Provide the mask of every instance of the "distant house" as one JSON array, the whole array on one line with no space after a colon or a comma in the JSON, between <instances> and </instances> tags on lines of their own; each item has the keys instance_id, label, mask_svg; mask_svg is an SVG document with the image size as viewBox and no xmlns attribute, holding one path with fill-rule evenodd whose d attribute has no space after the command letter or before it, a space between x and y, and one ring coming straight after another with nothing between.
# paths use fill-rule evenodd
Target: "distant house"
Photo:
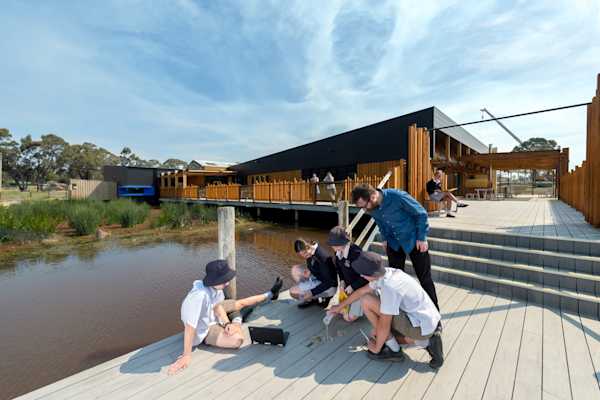
<instances>
[{"instance_id":1,"label":"distant house","mask_svg":"<svg viewBox=\"0 0 600 400\"><path fill-rule=\"evenodd\" d=\"M188 164L187 169L191 171L220 171L228 169L230 166L234 165L233 163L221 162L202 160L193 160Z\"/></svg>"}]
</instances>

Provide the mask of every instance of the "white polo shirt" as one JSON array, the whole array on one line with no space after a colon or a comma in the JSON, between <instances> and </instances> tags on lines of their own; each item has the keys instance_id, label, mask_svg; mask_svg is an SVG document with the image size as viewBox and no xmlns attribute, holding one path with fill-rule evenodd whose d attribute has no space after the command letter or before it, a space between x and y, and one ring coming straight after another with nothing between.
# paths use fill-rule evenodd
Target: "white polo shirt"
<instances>
[{"instance_id":1,"label":"white polo shirt","mask_svg":"<svg viewBox=\"0 0 600 400\"><path fill-rule=\"evenodd\" d=\"M434 332L438 324L441 319L441 315L428 295L420 285L418 281L400 269L389 268L385 268L386 271L383 277L375 281L369 283L370 287L379 292L381 305L380 308L381 313L388 315L398 315L400 310L406 313L411 323L415 327L420 327L423 335L428 335Z\"/></svg>"},{"instance_id":2,"label":"white polo shirt","mask_svg":"<svg viewBox=\"0 0 600 400\"><path fill-rule=\"evenodd\" d=\"M183 323L191 326L196 329L196 335L193 344L195 346L201 344L204 340L208 333L209 326L216 324L218 322L214 312L214 306L224 300L224 294L222 290L216 290L213 288L204 286L202 280L195 280L192 288L183 301L181 308L181 319Z\"/></svg>"}]
</instances>

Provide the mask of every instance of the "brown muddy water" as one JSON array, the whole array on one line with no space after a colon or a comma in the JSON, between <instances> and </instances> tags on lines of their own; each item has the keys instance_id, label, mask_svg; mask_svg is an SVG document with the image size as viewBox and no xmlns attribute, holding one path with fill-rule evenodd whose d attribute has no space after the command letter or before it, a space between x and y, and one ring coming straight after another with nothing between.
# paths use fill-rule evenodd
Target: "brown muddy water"
<instances>
[{"instance_id":1,"label":"brown muddy water","mask_svg":"<svg viewBox=\"0 0 600 400\"><path fill-rule=\"evenodd\" d=\"M179 332L182 328L179 316L180 304L195 280L203 277L205 263L217 256L216 241L183 236L179 239L137 246L115 242L108 242L101 245L84 245L74 248L67 254L49 254L30 259L0 263L0 399L10 399ZM289 266L299 261L293 252L292 242L297 235L325 242L325 231L284 227L269 228L239 232L236 245L238 298L269 290L275 276L283 277L286 289L290 286Z\"/></svg>"}]
</instances>

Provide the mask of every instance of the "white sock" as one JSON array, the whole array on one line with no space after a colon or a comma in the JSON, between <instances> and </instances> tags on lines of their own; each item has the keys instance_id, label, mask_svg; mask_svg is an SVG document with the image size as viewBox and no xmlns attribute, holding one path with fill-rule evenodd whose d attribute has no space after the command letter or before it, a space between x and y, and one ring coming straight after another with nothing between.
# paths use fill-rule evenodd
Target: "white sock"
<instances>
[{"instance_id":1,"label":"white sock","mask_svg":"<svg viewBox=\"0 0 600 400\"><path fill-rule=\"evenodd\" d=\"M392 336L392 337L385 342L385 343L393 352L397 352L400 350L400 346L395 337Z\"/></svg>"},{"instance_id":2,"label":"white sock","mask_svg":"<svg viewBox=\"0 0 600 400\"><path fill-rule=\"evenodd\" d=\"M263 294L265 295L267 300L268 300L272 299L273 295L274 294L270 291L266 292Z\"/></svg>"}]
</instances>

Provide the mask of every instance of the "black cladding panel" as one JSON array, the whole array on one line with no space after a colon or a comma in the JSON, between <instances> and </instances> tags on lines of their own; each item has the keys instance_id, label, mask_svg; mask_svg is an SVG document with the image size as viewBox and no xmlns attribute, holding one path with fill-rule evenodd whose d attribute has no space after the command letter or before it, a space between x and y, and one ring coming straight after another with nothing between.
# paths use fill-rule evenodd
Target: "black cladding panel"
<instances>
[{"instance_id":1,"label":"black cladding panel","mask_svg":"<svg viewBox=\"0 0 600 400\"><path fill-rule=\"evenodd\" d=\"M247 175L290 170L324 169L333 167L354 165L361 163L406 159L408 151L408 127L415 123L420 127L431 127L433 123L433 107L360 128L253 160L230 167L243 175Z\"/></svg>"}]
</instances>

